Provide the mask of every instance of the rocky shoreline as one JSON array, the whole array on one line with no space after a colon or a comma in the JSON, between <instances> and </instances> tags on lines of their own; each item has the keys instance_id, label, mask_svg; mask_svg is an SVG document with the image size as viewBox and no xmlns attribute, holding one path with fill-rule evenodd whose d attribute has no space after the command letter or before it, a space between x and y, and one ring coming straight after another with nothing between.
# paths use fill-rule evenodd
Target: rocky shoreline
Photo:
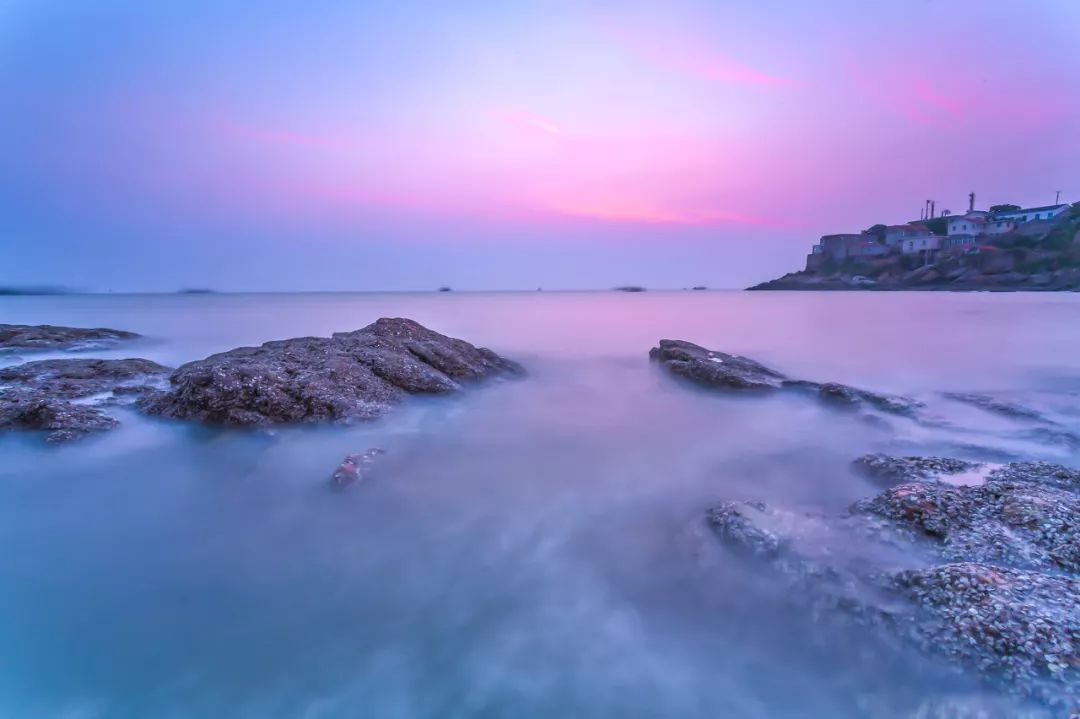
<instances>
[{"instance_id":1,"label":"rocky shoreline","mask_svg":"<svg viewBox=\"0 0 1080 719\"><path fill-rule=\"evenodd\" d=\"M410 395L457 393L469 385L501 377L519 376L525 372L519 364L462 340L441 335L407 319L383 318L364 328L326 338L308 337L268 342L258 347L239 348L186 364L174 370L146 359L56 359L35 361L0 369L0 429L43 432L48 442L66 442L118 427L120 422L105 409L110 406L132 405L144 414L221 426L270 426L321 422L342 423L378 418ZM49 349L82 350L89 336L100 342L137 336L113 330L83 330L47 327L39 330L21 328L10 340L12 344L47 343Z\"/></svg>"},{"instance_id":2,"label":"rocky shoreline","mask_svg":"<svg viewBox=\"0 0 1080 719\"><path fill-rule=\"evenodd\" d=\"M871 454L854 459L851 467L879 489L841 512L780 506L757 501L719 501L703 508L698 521L722 549L791 585L790 600L801 611L830 614L917 649L994 686L1058 712L1080 707L1080 470L1046 462L1012 461L997 464L956 457ZM407 319L383 318L361 329L325 337L294 338L230 350L173 369L145 359L46 359L0 368L0 429L37 432L50 442L68 442L119 427L111 408L126 405L146 415L221 427L257 427L356 422L380 417L413 395L451 395L479 383L522 376L522 366L487 349L433 331ZM649 352L650 361L674 379L714 392L753 396L787 394L872 418L936 426L921 400L842 384L795 378L750 358L709 349L687 341L663 339ZM1020 424L1025 432L1069 433L1034 409L985 394L944 392L942 397ZM382 461L382 448L347 455L327 482L336 490L364 484ZM48 337L49 350L64 342L72 350L82 349L86 334L48 329L19 336ZM113 342L124 335L111 330L93 330L98 340Z\"/></svg>"},{"instance_id":3,"label":"rocky shoreline","mask_svg":"<svg viewBox=\"0 0 1080 719\"><path fill-rule=\"evenodd\" d=\"M705 509L701 518L709 531L724 546L763 572L770 572L790 584L792 602L803 611L830 614L888 635L1026 699L1065 713L1080 706L1080 471L1047 462L1013 462L1001 465L949 457L875 455L856 458L852 468L885 489L838 514L768 505L759 501L721 502ZM749 358L726 354L681 341L662 340L649 356L670 374L712 390L743 393L809 390L823 400L838 396L845 406L901 414L919 422L917 402L850 387L794 380ZM1031 409L982 395L945 393L947 398L1021 421L1046 421Z\"/></svg>"}]
</instances>

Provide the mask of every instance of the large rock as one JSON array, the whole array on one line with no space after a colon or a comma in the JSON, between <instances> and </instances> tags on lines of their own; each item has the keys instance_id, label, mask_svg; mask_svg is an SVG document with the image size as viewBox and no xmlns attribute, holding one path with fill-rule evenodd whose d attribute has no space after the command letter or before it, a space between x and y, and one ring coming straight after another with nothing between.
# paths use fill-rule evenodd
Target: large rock
<instances>
[{"instance_id":1,"label":"large rock","mask_svg":"<svg viewBox=\"0 0 1080 719\"><path fill-rule=\"evenodd\" d=\"M459 391L464 385L500 376L517 375L524 371L518 364L462 340L444 336L407 319L381 319L363 329L326 338L308 337L268 342L258 347L243 347L183 365L170 377L170 388L164 393L148 395L139 404L149 414L221 425L246 426L363 420L377 417L411 394L443 394Z\"/></svg>"},{"instance_id":2,"label":"large rock","mask_svg":"<svg viewBox=\"0 0 1080 719\"><path fill-rule=\"evenodd\" d=\"M122 342L139 338L135 333L106 328L80 328L46 325L26 325L0 324L0 352L44 350L94 350L112 347Z\"/></svg>"},{"instance_id":3,"label":"large rock","mask_svg":"<svg viewBox=\"0 0 1080 719\"><path fill-rule=\"evenodd\" d=\"M791 378L750 358L707 349L687 341L663 339L650 352L650 359L657 362L670 372L700 385L716 389L774 391L783 389L809 391L830 404L851 408L870 408L883 412L913 417L922 404L910 398L872 392L833 382L821 383Z\"/></svg>"}]
</instances>

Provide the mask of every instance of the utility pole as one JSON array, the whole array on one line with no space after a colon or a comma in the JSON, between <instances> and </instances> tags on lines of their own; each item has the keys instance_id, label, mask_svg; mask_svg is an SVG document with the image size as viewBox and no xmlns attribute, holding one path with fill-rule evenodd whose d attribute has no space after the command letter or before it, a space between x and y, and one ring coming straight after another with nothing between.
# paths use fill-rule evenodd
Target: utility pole
<instances>
[{"instance_id":1,"label":"utility pole","mask_svg":"<svg viewBox=\"0 0 1080 719\"><path fill-rule=\"evenodd\" d=\"M1060 203L1060 198L1061 190L1057 190L1056 192L1055 205L1061 204Z\"/></svg>"},{"instance_id":2,"label":"utility pole","mask_svg":"<svg viewBox=\"0 0 1080 719\"><path fill-rule=\"evenodd\" d=\"M931 200L931 206L930 217L932 220L935 216L936 205L936 201Z\"/></svg>"}]
</instances>

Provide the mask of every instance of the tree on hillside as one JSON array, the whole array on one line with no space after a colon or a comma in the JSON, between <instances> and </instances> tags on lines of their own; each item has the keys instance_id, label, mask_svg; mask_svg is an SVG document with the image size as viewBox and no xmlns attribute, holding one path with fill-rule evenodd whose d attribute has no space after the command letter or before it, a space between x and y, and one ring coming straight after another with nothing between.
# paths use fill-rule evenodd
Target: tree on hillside
<instances>
[{"instance_id":1,"label":"tree on hillside","mask_svg":"<svg viewBox=\"0 0 1080 719\"><path fill-rule=\"evenodd\" d=\"M930 232L936 235L946 235L948 219L947 217L938 217L923 221L922 224L928 228Z\"/></svg>"},{"instance_id":2,"label":"tree on hillside","mask_svg":"<svg viewBox=\"0 0 1080 719\"><path fill-rule=\"evenodd\" d=\"M878 223L863 231L863 234L872 236L879 241L884 241L884 238L886 230L886 225Z\"/></svg>"},{"instance_id":3,"label":"tree on hillside","mask_svg":"<svg viewBox=\"0 0 1080 719\"><path fill-rule=\"evenodd\" d=\"M989 210L991 213L1008 212L1017 212L1022 208L1018 205L1012 204L998 204L990 207Z\"/></svg>"}]
</instances>

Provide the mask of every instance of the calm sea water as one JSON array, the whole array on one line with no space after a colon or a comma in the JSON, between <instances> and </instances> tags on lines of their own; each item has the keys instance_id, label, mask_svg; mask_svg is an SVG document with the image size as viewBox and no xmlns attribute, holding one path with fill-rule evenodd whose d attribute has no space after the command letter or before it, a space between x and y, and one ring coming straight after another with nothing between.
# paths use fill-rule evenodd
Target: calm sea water
<instances>
[{"instance_id":1,"label":"calm sea water","mask_svg":"<svg viewBox=\"0 0 1080 719\"><path fill-rule=\"evenodd\" d=\"M0 322L109 326L144 333L146 343L97 356L143 356L173 365L240 345L358 328L381 316L404 316L517 359L531 371L525 381L493 384L456 398L416 401L376 423L346 428L292 429L272 433L212 431L124 414L119 432L57 449L23 435L0 436L0 717L307 717L546 717L911 717L922 701L990 691L870 632L794 609L783 582L726 554L701 529L702 510L719 499L761 499L778 506L837 512L875 488L850 470L850 460L867 451L944 453L993 459L1019 455L1080 464L1068 441L939 397L946 390L990 391L1045 411L1065 430L1080 431L1080 295L652 292L643 294L587 293L94 296L0 298ZM735 397L697 391L671 381L648 362L647 352L659 338L680 338L757 359L796 376L918 395L943 425L931 428L902 419L872 424L800 397ZM325 480L344 455L376 445L388 451L371 482L336 494Z\"/></svg>"}]
</instances>

